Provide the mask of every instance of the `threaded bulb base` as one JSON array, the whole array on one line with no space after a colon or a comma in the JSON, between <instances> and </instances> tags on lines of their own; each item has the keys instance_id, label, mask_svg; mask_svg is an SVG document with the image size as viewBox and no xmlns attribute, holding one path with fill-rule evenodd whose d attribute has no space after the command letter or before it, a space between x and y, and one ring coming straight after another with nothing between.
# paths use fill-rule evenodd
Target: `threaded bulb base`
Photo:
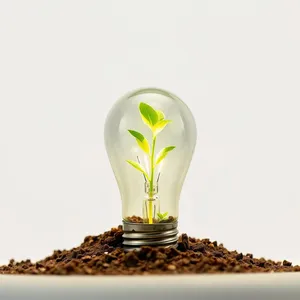
<instances>
[{"instance_id":1,"label":"threaded bulb base","mask_svg":"<svg viewBox=\"0 0 300 300\"><path fill-rule=\"evenodd\" d=\"M171 246L176 244L178 239L178 232L177 227L178 223L177 221L170 223L152 224L132 223L123 220L123 232L124 230L123 239L123 246L125 250L130 250L137 249L143 246L159 246L166 247Z\"/></svg>"}]
</instances>

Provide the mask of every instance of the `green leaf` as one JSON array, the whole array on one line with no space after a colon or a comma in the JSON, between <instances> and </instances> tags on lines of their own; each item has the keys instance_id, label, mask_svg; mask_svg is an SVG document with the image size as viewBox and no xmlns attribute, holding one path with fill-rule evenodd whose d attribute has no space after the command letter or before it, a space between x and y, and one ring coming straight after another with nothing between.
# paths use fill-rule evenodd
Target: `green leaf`
<instances>
[{"instance_id":1,"label":"green leaf","mask_svg":"<svg viewBox=\"0 0 300 300\"><path fill-rule=\"evenodd\" d=\"M158 116L158 121L160 121L164 119L165 117L164 113L162 111L158 110L156 110L156 112Z\"/></svg>"},{"instance_id":2,"label":"green leaf","mask_svg":"<svg viewBox=\"0 0 300 300\"><path fill-rule=\"evenodd\" d=\"M136 140L138 144L143 151L148 154L150 153L150 148L149 143L145 137L140 133L136 131L132 130L128 130L131 135L136 138Z\"/></svg>"},{"instance_id":3,"label":"green leaf","mask_svg":"<svg viewBox=\"0 0 300 300\"><path fill-rule=\"evenodd\" d=\"M138 163L134 161L130 160L126 160L128 163L138 170L143 173L148 180L149 180L149 177L147 173L143 167Z\"/></svg>"},{"instance_id":4,"label":"green leaf","mask_svg":"<svg viewBox=\"0 0 300 300\"><path fill-rule=\"evenodd\" d=\"M147 125L151 128L151 131L153 127L158 121L158 115L155 109L153 108L149 105L145 103L141 102L139 106L140 113L143 121L143 122Z\"/></svg>"},{"instance_id":5,"label":"green leaf","mask_svg":"<svg viewBox=\"0 0 300 300\"><path fill-rule=\"evenodd\" d=\"M166 213L161 214L163 213L157 213L158 218L160 221L165 220L168 214L168 212L164 212Z\"/></svg>"},{"instance_id":6,"label":"green leaf","mask_svg":"<svg viewBox=\"0 0 300 300\"><path fill-rule=\"evenodd\" d=\"M171 120L162 120L157 123L156 124L153 129L153 131L155 136L163 130L167 124L171 122Z\"/></svg>"},{"instance_id":7,"label":"green leaf","mask_svg":"<svg viewBox=\"0 0 300 300\"><path fill-rule=\"evenodd\" d=\"M163 215L161 213L157 213L157 215L159 219L163 219Z\"/></svg>"},{"instance_id":8,"label":"green leaf","mask_svg":"<svg viewBox=\"0 0 300 300\"><path fill-rule=\"evenodd\" d=\"M165 158L168 153L168 152L172 151L175 147L176 146L171 146L167 147L161 150L158 154L156 158L156 162L155 164L157 165Z\"/></svg>"}]
</instances>

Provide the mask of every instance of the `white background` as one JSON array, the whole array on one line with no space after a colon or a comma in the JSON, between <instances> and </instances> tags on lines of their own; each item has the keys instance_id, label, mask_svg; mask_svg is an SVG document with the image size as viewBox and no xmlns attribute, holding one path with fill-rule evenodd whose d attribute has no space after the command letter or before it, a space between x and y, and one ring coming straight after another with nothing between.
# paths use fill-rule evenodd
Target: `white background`
<instances>
[{"instance_id":1,"label":"white background","mask_svg":"<svg viewBox=\"0 0 300 300\"><path fill-rule=\"evenodd\" d=\"M300 264L299 218L300 200L300 143L299 139L300 81L300 1L235 0L219 1L176 0L126 1L8 1L0 1L0 264L13 257L17 259L41 259L56 249L70 248L79 244L86 235L98 234L121 223L121 204L117 187L106 154L103 139L103 129L105 118L114 101L128 91L140 87L154 86L169 90L183 99L193 111L198 126L198 145L182 193L180 207L180 230L192 236L206 237L223 242L226 247L278 260L287 259Z\"/></svg>"}]
</instances>

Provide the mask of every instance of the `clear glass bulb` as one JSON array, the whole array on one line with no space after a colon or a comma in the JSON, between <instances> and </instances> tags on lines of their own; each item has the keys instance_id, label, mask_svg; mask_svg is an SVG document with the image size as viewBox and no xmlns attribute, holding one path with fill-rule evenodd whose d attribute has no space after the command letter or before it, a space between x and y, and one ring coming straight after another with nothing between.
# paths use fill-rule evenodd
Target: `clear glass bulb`
<instances>
[{"instance_id":1,"label":"clear glass bulb","mask_svg":"<svg viewBox=\"0 0 300 300\"><path fill-rule=\"evenodd\" d=\"M175 95L163 90L154 88L147 88L130 92L117 101L108 114L105 125L105 145L119 188L122 201L122 209L123 221L128 223L161 224L176 222L179 215L179 202L182 186L191 161L195 146L197 134L195 120L188 106Z\"/></svg>"}]
</instances>

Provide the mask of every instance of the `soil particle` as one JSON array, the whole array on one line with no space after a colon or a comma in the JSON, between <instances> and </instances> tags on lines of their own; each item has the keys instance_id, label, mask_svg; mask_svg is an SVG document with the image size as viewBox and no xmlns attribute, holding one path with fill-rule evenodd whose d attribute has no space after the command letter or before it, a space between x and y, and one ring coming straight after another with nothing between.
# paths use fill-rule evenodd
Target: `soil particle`
<instances>
[{"instance_id":1,"label":"soil particle","mask_svg":"<svg viewBox=\"0 0 300 300\"><path fill-rule=\"evenodd\" d=\"M216 257L222 257L225 255L223 253L219 251L216 251L212 254Z\"/></svg>"},{"instance_id":2,"label":"soil particle","mask_svg":"<svg viewBox=\"0 0 300 300\"><path fill-rule=\"evenodd\" d=\"M176 270L176 266L174 265L168 265L167 268L169 271L175 271Z\"/></svg>"},{"instance_id":3,"label":"soil particle","mask_svg":"<svg viewBox=\"0 0 300 300\"><path fill-rule=\"evenodd\" d=\"M130 253L126 253L124 258L124 262L127 267L134 267L138 264L139 260L138 257L135 252L128 252Z\"/></svg>"},{"instance_id":4,"label":"soil particle","mask_svg":"<svg viewBox=\"0 0 300 300\"><path fill-rule=\"evenodd\" d=\"M236 259L238 260L242 260L244 256L243 255L242 253L238 253L240 254L236 255Z\"/></svg>"},{"instance_id":5,"label":"soil particle","mask_svg":"<svg viewBox=\"0 0 300 300\"><path fill-rule=\"evenodd\" d=\"M284 260L283 262L283 266L292 266L292 263L288 261Z\"/></svg>"},{"instance_id":6,"label":"soil particle","mask_svg":"<svg viewBox=\"0 0 300 300\"><path fill-rule=\"evenodd\" d=\"M191 247L193 251L200 252L205 252L205 245L202 243L197 243L195 244Z\"/></svg>"},{"instance_id":7,"label":"soil particle","mask_svg":"<svg viewBox=\"0 0 300 300\"><path fill-rule=\"evenodd\" d=\"M198 239L190 237L186 234L181 235L176 246L167 248L159 247L143 247L138 251L125 252L122 247L123 237L122 225L97 236L87 236L79 247L74 248L70 250L55 250L52 255L33 264L30 260L17 262L11 258L7 266L0 266L0 274L63 275L138 275L165 274L189 274L212 273L237 273L260 272L295 272L300 271L300 266L292 266L292 263L286 260L282 262L277 262L262 258L258 259L253 257L250 253L245 254L234 251L230 251L216 241L212 242L208 239Z\"/></svg>"},{"instance_id":8,"label":"soil particle","mask_svg":"<svg viewBox=\"0 0 300 300\"><path fill-rule=\"evenodd\" d=\"M189 240L187 234L182 234L179 238L178 243L178 247L177 245L178 250L182 251L183 252L184 252L190 249Z\"/></svg>"}]
</instances>

